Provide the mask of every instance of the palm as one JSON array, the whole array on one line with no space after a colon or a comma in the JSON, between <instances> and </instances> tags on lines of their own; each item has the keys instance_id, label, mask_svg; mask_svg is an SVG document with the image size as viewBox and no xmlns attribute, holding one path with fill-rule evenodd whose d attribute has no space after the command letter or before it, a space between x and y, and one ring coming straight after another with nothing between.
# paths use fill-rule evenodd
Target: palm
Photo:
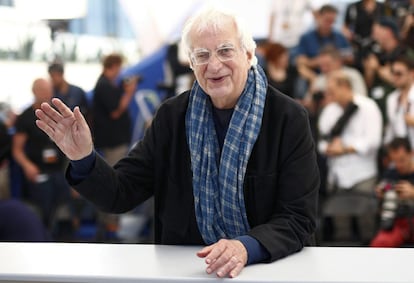
<instances>
[{"instance_id":1,"label":"palm","mask_svg":"<svg viewBox=\"0 0 414 283\"><path fill-rule=\"evenodd\" d=\"M58 112L49 105L45 103L36 112L38 119L37 124L56 144L69 159L74 160L78 160L88 155L93 150L92 140L90 130L84 118L78 108L73 112L57 98L52 101L58 110Z\"/></svg>"},{"instance_id":2,"label":"palm","mask_svg":"<svg viewBox=\"0 0 414 283\"><path fill-rule=\"evenodd\" d=\"M76 160L82 158L84 154L89 154L84 149L88 148L91 143L90 132L89 128L82 125L81 121L77 121L73 114L71 117L65 118L61 121L62 130L56 132L54 139L59 148L72 160Z\"/></svg>"}]
</instances>

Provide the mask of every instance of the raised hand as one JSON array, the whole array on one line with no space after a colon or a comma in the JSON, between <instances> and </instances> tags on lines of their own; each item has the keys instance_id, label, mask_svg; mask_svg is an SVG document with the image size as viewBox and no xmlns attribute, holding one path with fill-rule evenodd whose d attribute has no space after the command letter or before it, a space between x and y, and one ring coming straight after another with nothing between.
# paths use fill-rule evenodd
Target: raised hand
<instances>
[{"instance_id":1,"label":"raised hand","mask_svg":"<svg viewBox=\"0 0 414 283\"><path fill-rule=\"evenodd\" d=\"M79 107L75 107L73 113L60 99L54 98L52 102L56 109L52 108L48 103L42 103L41 108L36 110L36 116L40 119L36 121L37 126L47 134L70 160L78 160L84 158L92 152L93 146L91 133L88 125L85 119L81 113Z\"/></svg>"}]
</instances>

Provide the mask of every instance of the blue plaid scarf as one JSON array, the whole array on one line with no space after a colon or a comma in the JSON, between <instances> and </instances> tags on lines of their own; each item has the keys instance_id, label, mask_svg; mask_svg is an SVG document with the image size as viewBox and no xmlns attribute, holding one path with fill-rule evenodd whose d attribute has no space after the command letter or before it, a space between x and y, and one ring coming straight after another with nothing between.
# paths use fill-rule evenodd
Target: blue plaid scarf
<instances>
[{"instance_id":1,"label":"blue plaid scarf","mask_svg":"<svg viewBox=\"0 0 414 283\"><path fill-rule=\"evenodd\" d=\"M190 93L189 103L185 118L187 139L190 151L193 176L193 189L195 204L195 212L198 226L201 234L206 244L211 244L222 238L233 238L245 234L250 229L246 213L243 190L244 179L249 158L260 131L266 94L267 85L264 73L260 66L253 66L249 71L246 86L235 107L226 135L221 155L213 121L212 106L208 96L195 81Z\"/></svg>"}]
</instances>

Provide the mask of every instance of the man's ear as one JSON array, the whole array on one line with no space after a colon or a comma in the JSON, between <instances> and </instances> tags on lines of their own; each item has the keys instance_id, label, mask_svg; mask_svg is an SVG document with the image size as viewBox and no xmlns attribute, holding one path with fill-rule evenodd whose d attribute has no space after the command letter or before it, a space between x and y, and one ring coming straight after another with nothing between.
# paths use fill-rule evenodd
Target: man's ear
<instances>
[{"instance_id":1,"label":"man's ear","mask_svg":"<svg viewBox=\"0 0 414 283\"><path fill-rule=\"evenodd\" d=\"M252 64L252 61L254 57L254 54L250 51L246 51L247 59L250 65Z\"/></svg>"}]
</instances>

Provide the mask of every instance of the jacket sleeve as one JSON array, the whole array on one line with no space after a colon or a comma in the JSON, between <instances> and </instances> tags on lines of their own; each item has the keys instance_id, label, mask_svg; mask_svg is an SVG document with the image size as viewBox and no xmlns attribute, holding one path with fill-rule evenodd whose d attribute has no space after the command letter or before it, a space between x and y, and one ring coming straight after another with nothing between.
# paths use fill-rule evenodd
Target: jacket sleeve
<instances>
[{"instance_id":1,"label":"jacket sleeve","mask_svg":"<svg viewBox=\"0 0 414 283\"><path fill-rule=\"evenodd\" d=\"M301 250L303 246L311 242L316 226L318 192L319 188L320 178L313 139L311 133L307 113L303 109L286 121L281 138L280 145L278 162L276 190L277 190L275 206L274 206L270 220L266 223L256 226L250 230L248 234L258 240L268 251L270 255L269 261L273 261Z\"/></svg>"},{"instance_id":2,"label":"jacket sleeve","mask_svg":"<svg viewBox=\"0 0 414 283\"><path fill-rule=\"evenodd\" d=\"M103 158L97 155L94 167L88 177L78 184L71 184L78 192L93 203L103 211L113 213L123 213L132 209L153 195L154 189L154 162L155 134L158 122L156 117L151 126L147 131L143 139L134 146L127 156L119 161L113 168L106 163ZM70 183L70 178L67 171L66 176Z\"/></svg>"}]
</instances>

